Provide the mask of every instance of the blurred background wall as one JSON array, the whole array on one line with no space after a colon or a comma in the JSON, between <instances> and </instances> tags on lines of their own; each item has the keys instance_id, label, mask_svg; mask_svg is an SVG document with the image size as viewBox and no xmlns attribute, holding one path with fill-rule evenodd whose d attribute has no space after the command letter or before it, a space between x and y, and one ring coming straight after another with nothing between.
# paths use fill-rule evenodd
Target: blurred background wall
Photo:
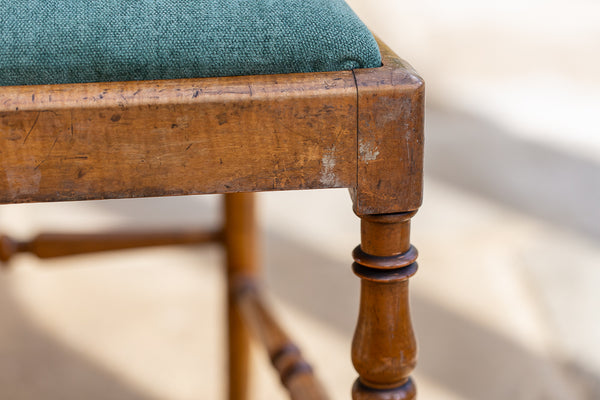
<instances>
[{"instance_id":1,"label":"blurred background wall","mask_svg":"<svg viewBox=\"0 0 600 400\"><path fill-rule=\"evenodd\" d=\"M424 0L419 2L348 0L375 33L418 70L427 82L425 203L413 221L413 243L420 249L420 272L411 280L413 316L420 346L419 364L415 374L421 399L458 400L552 399L585 400L600 399L600 130L596 122L600 108L600 3L593 1L516 1L492 2ZM15 258L10 270L0 275L0 399L101 399L172 400L221 398L224 390L222 256L218 248L173 247L40 261L26 255ZM356 376L350 362L349 349L358 306L358 280L350 271L350 251L359 241L359 224L345 190L264 193L259 196L264 245L262 255L273 304L336 399L349 398L349 389ZM0 206L0 230L25 239L41 231L88 231L213 226L219 222L220 203L217 196ZM262 355L257 351L253 396L262 400L284 399Z\"/></svg>"}]
</instances>

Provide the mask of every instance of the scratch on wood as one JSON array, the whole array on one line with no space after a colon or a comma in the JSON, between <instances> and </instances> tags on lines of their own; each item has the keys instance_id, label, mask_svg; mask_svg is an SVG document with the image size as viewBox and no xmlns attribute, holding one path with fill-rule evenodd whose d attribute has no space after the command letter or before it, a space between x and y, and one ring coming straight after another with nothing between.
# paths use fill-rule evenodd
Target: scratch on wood
<instances>
[{"instance_id":1,"label":"scratch on wood","mask_svg":"<svg viewBox=\"0 0 600 400\"><path fill-rule=\"evenodd\" d=\"M34 121L31 127L28 132L23 141L23 145L26 142L29 136L35 127L37 123L41 113L42 112L38 112Z\"/></svg>"},{"instance_id":2,"label":"scratch on wood","mask_svg":"<svg viewBox=\"0 0 600 400\"><path fill-rule=\"evenodd\" d=\"M45 162L50 155L54 148L58 140L58 136L53 143L50 149L44 158L34 169L34 170L38 170L41 165Z\"/></svg>"}]
</instances>

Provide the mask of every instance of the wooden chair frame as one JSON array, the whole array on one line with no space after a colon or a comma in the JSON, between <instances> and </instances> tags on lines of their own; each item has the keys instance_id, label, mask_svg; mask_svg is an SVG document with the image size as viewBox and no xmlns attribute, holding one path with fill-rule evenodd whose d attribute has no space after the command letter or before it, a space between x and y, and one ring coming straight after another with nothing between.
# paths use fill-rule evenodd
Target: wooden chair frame
<instances>
[{"instance_id":1,"label":"wooden chair frame","mask_svg":"<svg viewBox=\"0 0 600 400\"><path fill-rule=\"evenodd\" d=\"M352 347L352 360L359 376L353 388L353 400L413 399L416 391L409 377L416 360L416 346L408 309L408 279L416 270L416 251L409 243L410 220L422 202L424 83L418 75L380 42L384 65L380 68L333 72L152 81L0 87L0 203L12 203L224 193L226 221L223 232L193 234L128 237L41 236L31 243L17 243L5 237L0 241L0 259L6 260L18 251L30 251L44 257L162 243L221 241L227 248L229 291L230 400L246 398L248 328L265 343L274 364L294 399L325 398L297 349L267 313L256 290L257 269L254 260L253 191L331 188L350 188L355 213L361 218L361 243L354 251L353 271L362 279L359 317Z\"/></svg>"}]
</instances>

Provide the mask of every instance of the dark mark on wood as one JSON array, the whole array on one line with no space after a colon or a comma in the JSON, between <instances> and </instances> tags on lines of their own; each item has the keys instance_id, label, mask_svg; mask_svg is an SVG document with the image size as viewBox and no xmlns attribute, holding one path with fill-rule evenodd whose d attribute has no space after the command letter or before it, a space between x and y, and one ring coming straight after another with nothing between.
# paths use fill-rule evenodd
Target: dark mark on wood
<instances>
[{"instance_id":1,"label":"dark mark on wood","mask_svg":"<svg viewBox=\"0 0 600 400\"><path fill-rule=\"evenodd\" d=\"M34 170L38 170L42 164L46 162L47 158L49 157L53 150L59 138L57 137L54 141L50 149L44 158L34 169Z\"/></svg>"},{"instance_id":2,"label":"dark mark on wood","mask_svg":"<svg viewBox=\"0 0 600 400\"><path fill-rule=\"evenodd\" d=\"M23 141L23 143L24 145L26 141L36 125L40 116L41 112L38 112L34 121L31 127L28 132Z\"/></svg>"}]
</instances>

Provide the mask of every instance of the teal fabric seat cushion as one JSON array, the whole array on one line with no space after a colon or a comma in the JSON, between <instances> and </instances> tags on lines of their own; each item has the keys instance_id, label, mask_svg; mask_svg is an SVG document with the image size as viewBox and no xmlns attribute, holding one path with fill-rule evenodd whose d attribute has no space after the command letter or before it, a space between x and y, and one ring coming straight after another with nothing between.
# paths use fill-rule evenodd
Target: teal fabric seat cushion
<instances>
[{"instance_id":1,"label":"teal fabric seat cushion","mask_svg":"<svg viewBox=\"0 0 600 400\"><path fill-rule=\"evenodd\" d=\"M26 0L0 0L0 85L20 85L165 79L341 70L381 66L380 52L373 36L343 0Z\"/></svg>"}]
</instances>

